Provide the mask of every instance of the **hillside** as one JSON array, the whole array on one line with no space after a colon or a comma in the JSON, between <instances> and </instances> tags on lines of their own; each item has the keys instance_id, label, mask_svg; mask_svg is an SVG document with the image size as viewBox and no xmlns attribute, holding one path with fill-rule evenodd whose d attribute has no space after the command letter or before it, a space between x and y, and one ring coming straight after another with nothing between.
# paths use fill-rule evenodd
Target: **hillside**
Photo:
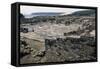
<instances>
[{"instance_id":1,"label":"hillside","mask_svg":"<svg viewBox=\"0 0 100 69\"><path fill-rule=\"evenodd\" d=\"M71 14L68 15L70 16L95 16L95 10L85 10L83 11L78 11Z\"/></svg>"}]
</instances>

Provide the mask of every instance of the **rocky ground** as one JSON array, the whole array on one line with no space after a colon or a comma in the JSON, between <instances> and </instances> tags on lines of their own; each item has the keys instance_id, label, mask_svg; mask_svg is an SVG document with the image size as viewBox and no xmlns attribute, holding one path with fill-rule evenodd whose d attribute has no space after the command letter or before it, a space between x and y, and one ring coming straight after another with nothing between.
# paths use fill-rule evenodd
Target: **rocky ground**
<instances>
[{"instance_id":1,"label":"rocky ground","mask_svg":"<svg viewBox=\"0 0 100 69\"><path fill-rule=\"evenodd\" d=\"M29 31L25 32L24 33L21 29L21 33L20 50L20 60L21 64L32 63L37 63L54 62L62 62L77 61L92 60L96 60L96 48L95 25L95 17L93 16L90 17L86 16L82 17L78 16L79 17L69 16L70 17L63 16L63 18L61 17L53 17L51 18L56 18L56 20L51 19L50 21L48 18L47 22L43 22L43 21L39 23L38 21L36 26L36 24L21 24L22 29L23 27L29 29Z\"/></svg>"}]
</instances>

